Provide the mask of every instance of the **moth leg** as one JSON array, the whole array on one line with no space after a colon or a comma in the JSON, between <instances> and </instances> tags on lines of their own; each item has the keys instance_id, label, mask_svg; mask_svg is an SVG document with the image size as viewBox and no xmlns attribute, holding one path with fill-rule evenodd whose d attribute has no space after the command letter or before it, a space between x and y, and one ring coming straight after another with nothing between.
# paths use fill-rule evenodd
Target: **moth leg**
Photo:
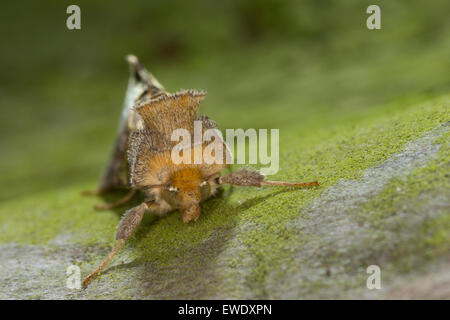
<instances>
[{"instance_id":1,"label":"moth leg","mask_svg":"<svg viewBox=\"0 0 450 320\"><path fill-rule=\"evenodd\" d=\"M106 259L90 274L83 280L82 285L86 286L92 278L106 266L112 259L120 249L124 243L128 240L136 228L141 222L146 209L148 208L148 204L145 202L127 211L123 216L118 225L115 238L118 241Z\"/></svg>"},{"instance_id":2,"label":"moth leg","mask_svg":"<svg viewBox=\"0 0 450 320\"><path fill-rule=\"evenodd\" d=\"M94 209L99 211L104 210L112 209L113 208L118 207L128 202L133 198L137 191L136 189L131 189L126 195L120 199L114 202L110 203L96 205L95 204Z\"/></svg>"}]
</instances>

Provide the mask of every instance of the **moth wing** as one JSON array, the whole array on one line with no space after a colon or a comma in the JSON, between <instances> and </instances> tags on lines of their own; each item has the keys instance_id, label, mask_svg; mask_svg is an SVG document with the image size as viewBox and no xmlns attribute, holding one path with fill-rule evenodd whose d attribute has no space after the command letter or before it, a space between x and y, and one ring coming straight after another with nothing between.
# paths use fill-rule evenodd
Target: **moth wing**
<instances>
[{"instance_id":1,"label":"moth wing","mask_svg":"<svg viewBox=\"0 0 450 320\"><path fill-rule=\"evenodd\" d=\"M232 154L224 140L222 135L219 130L216 122L205 115L199 115L196 120L198 121L202 121L202 127L204 137L206 131L211 129L215 130L214 141L202 141L203 159L204 163L199 168L201 172L204 177L211 176L221 171L225 168L229 166L232 161ZM216 155L214 151L209 153L210 150L215 149L211 143L217 144L218 149L221 153Z\"/></svg>"},{"instance_id":2,"label":"moth wing","mask_svg":"<svg viewBox=\"0 0 450 320\"><path fill-rule=\"evenodd\" d=\"M131 133L128 154L130 181L132 186L139 187L164 184L173 172L185 168L198 168L205 178L219 172L230 163L231 154L215 122L204 115L197 116L198 106L205 96L204 92L189 90L174 94L166 95L140 102L135 109L141 118L145 128ZM191 139L193 143L194 121L202 121L203 134L207 129L216 129L218 133L214 141L223 148L219 148L221 153L216 156L213 151L214 158L220 160L215 162L211 161L211 153L207 154L203 153L209 144L204 141L198 145L190 146L191 162L178 164L172 161L171 154L173 147L180 142L171 140L173 131L180 128L185 129L191 134ZM195 152L201 152L205 157L201 163L195 164L194 157Z\"/></svg>"},{"instance_id":3,"label":"moth wing","mask_svg":"<svg viewBox=\"0 0 450 320\"><path fill-rule=\"evenodd\" d=\"M146 129L158 132L161 138L170 141L173 131L177 129L185 129L192 133L194 129L194 121L197 116L197 111L200 103L206 95L204 91L188 90L172 94L165 94L157 97L144 100L138 103L135 108L142 120Z\"/></svg>"},{"instance_id":4,"label":"moth wing","mask_svg":"<svg viewBox=\"0 0 450 320\"><path fill-rule=\"evenodd\" d=\"M141 187L145 185L143 180L148 170L148 165L155 156L156 155L162 152L170 147L165 140L161 138L158 132L146 129L142 129L131 132L129 137L128 160L130 184L134 187Z\"/></svg>"}]
</instances>

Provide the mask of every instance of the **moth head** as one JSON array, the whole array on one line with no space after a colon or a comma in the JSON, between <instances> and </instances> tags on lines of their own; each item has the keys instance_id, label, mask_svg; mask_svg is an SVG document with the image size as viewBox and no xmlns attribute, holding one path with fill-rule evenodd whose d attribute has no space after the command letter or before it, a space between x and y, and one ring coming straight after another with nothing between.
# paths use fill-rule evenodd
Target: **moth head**
<instances>
[{"instance_id":1,"label":"moth head","mask_svg":"<svg viewBox=\"0 0 450 320\"><path fill-rule=\"evenodd\" d=\"M203 180L199 185L200 189L201 199L203 201L209 198L211 194L211 188L210 184L208 180Z\"/></svg>"},{"instance_id":2,"label":"moth head","mask_svg":"<svg viewBox=\"0 0 450 320\"><path fill-rule=\"evenodd\" d=\"M163 187L161 191L161 197L170 205L175 208L181 208L182 203L180 198L179 189L175 187L172 185L163 186Z\"/></svg>"},{"instance_id":3,"label":"moth head","mask_svg":"<svg viewBox=\"0 0 450 320\"><path fill-rule=\"evenodd\" d=\"M195 168L182 168L174 172L163 187L161 191L161 197L174 208L179 209L182 214L183 221L187 222L198 219L200 213L200 208L199 203L205 199L205 197L209 196L209 185L204 183L204 180L199 170Z\"/></svg>"},{"instance_id":4,"label":"moth head","mask_svg":"<svg viewBox=\"0 0 450 320\"><path fill-rule=\"evenodd\" d=\"M200 213L200 202L205 201L216 192L216 190L220 185L219 180L220 174L216 173L212 175L203 175L203 172L197 168L184 168L174 172L162 188L161 192L161 196L168 204L182 212L183 221L187 222L198 219Z\"/></svg>"}]
</instances>

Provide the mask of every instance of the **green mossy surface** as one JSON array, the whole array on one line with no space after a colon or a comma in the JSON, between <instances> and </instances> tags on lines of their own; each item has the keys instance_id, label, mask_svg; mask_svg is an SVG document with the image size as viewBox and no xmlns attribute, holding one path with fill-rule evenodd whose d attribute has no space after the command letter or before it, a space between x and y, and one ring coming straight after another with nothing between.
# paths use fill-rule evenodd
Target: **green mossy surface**
<instances>
[{"instance_id":1,"label":"green mossy surface","mask_svg":"<svg viewBox=\"0 0 450 320\"><path fill-rule=\"evenodd\" d=\"M146 25L145 10L160 10L157 3L143 9L135 5L101 14L98 5L93 1L79 4L86 13L86 27L78 34L56 27L57 19L43 18L29 31L26 17L9 15L4 19L17 19L24 24L0 54L3 70L0 80L1 118L0 246L8 247L8 257L41 261L29 267L30 273L5 278L11 287L1 297L34 298L265 298L352 297L351 290L363 286L367 274L358 272L374 261L382 264L388 279L396 279L418 268L426 272L428 265L446 256L449 250L449 189L449 132L435 139L440 151L426 165L405 176L388 180L382 192L370 195L356 208L350 208L347 216L361 225L360 231L372 235L374 239L361 237L361 244L336 248L324 238L322 242L301 228L302 224L315 222L308 209L341 181L360 181L363 174L403 151L406 145L430 133L450 120L450 63L450 23L447 18L446 1L438 1L424 9L419 0L403 6L386 1L379 3L385 12L382 31L368 31L364 25L366 4L356 1L344 6L325 9L310 2L283 6L267 1L261 4L233 1L217 10L204 4L187 8L179 0L168 6L180 9L193 23L191 32L184 34L175 14L156 20L168 30L162 35ZM65 288L65 268L72 263L79 265L84 276L98 265L113 245L115 228L127 205L112 211L94 212L93 204L120 198L121 192L102 198L81 196L81 191L93 189L111 148L128 75L123 55L134 52L170 91L186 88L206 89L209 94L199 110L218 122L220 128L280 128L280 171L270 179L294 181L320 180L320 188L297 190L286 188L227 188L217 197L203 204L201 218L195 223L183 224L177 211L160 219L148 213L135 234L108 269L83 292L68 292ZM181 46L173 57L157 50L173 42ZM296 260L312 244L320 246L322 253ZM54 17L66 7L46 5L45 16ZM242 18L250 8L259 18L242 27ZM289 11L295 12L297 24L283 25ZM43 47L41 33L58 40ZM198 12L215 13L202 22L196 19ZM264 9L274 5L275 18L267 18ZM289 281L301 288L288 295ZM56 262L50 268L44 268L46 258ZM198 45L198 35L208 39L203 46ZM39 279L38 284L30 283L31 274ZM415 217L426 216L426 220L408 219L408 215ZM307 274L317 263L318 272ZM216 28L203 28L214 21ZM5 11L18 9L12 3ZM355 253L355 259L349 259L349 251ZM32 59L24 53L34 52Z\"/></svg>"},{"instance_id":2,"label":"green mossy surface","mask_svg":"<svg viewBox=\"0 0 450 320\"><path fill-rule=\"evenodd\" d=\"M198 222L186 225L175 215L170 215L164 219L146 218L144 224L152 224L154 228L162 228L149 241L159 238L162 243L177 242L177 233L181 245L182 239L195 243L209 236L214 226L219 226L232 222L235 211L246 211L245 216L239 215L239 220L263 209L277 214L265 215L257 215L268 229L289 216L289 211L297 216L297 209L314 198L320 196L321 191L334 184L340 179L356 179L366 169L378 164L394 154L400 152L405 144L447 121L449 114L449 97L444 97L419 104L396 114L392 114L386 119L374 117L371 123L367 121L350 129L343 125L331 130L326 128L314 131L313 143L305 139L294 145L283 141L292 141L296 132L282 132L286 140L281 140L281 149L287 151L281 153L279 174L270 178L277 180L319 180L322 186L316 189L300 190L279 187L258 189L250 188L233 188L204 204L202 219ZM87 184L64 190L44 192L19 200L15 199L3 203L1 211L1 242L10 241L27 244L46 244L61 233L79 235L76 241L87 244L110 238L121 210L105 212L96 212L92 210L92 205L99 202L99 198L83 197L80 192L96 185ZM292 208L283 213L286 208L292 204ZM149 237L139 232L138 236ZM119 194L109 197L118 198ZM315 141L319 136L321 141ZM45 207L40 206L45 202Z\"/></svg>"},{"instance_id":3,"label":"green mossy surface","mask_svg":"<svg viewBox=\"0 0 450 320\"><path fill-rule=\"evenodd\" d=\"M273 293L267 292L266 279L269 273L280 272L280 261L286 261L291 266L290 253L308 243L308 237L292 233L289 224L294 218L302 217L302 209L341 179L349 180L358 179L364 170L376 166L402 150L405 145L445 123L449 115L449 98L445 96L434 100L420 103L388 116L381 115L350 129L344 126L314 132L323 138L321 142L309 144L305 142L289 146L288 155L281 154L281 170L275 179L300 180L319 179L321 188L301 190L281 188L266 188L258 189L242 188L226 189L221 195L203 204L201 219L194 223L183 224L177 212L159 219L149 213L123 253L125 260L134 260L133 265L150 266L136 278L124 268L114 268L96 281L109 282L114 288L114 281L119 281L117 291L127 276L134 280L132 286L173 279L174 274L165 272L176 268L181 272L174 275L180 281L197 281L202 290L173 288L162 285L140 291L141 297L156 297L164 287L167 297L224 296L261 298L274 297ZM85 273L100 262L112 244L115 227L126 207L116 211L94 212L91 205L102 200L80 196L82 191L91 185L82 185L57 191L46 191L17 201L16 199L3 204L0 213L1 243L36 244L60 248L59 238L65 238L63 245L86 247L83 259L75 261ZM385 190L358 209L358 217L373 224L371 231L384 230L399 206L417 198L419 193L448 195L448 144L448 133L436 142L442 144L439 159L402 180L391 182ZM429 259L447 253L449 248L448 214L443 216L433 217L419 225L417 238L421 241L398 243L393 247L386 242L373 251L381 255L393 250L399 254L424 263ZM227 283L233 278L228 272L242 272L243 267L245 271L244 283ZM434 204L426 202L414 209L417 215ZM218 285L225 281L230 291L219 291ZM323 291L318 282L314 290ZM119 289L113 296L122 297ZM244 292L239 292L241 284L246 288ZM333 263L340 264L338 255ZM412 232L406 228L397 232ZM221 266L215 265L220 256ZM202 278L204 272L212 274ZM122 261L119 254L116 264ZM230 249L235 252L222 254ZM247 258L249 265L242 264ZM408 270L403 267L396 272ZM184 275L184 269L190 276ZM241 277L234 277L239 282Z\"/></svg>"}]
</instances>

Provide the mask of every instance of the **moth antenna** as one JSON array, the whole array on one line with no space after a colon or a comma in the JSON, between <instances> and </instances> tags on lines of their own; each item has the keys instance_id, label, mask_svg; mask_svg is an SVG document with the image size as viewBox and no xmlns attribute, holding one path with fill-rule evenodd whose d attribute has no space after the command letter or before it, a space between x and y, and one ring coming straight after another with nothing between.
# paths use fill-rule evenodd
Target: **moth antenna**
<instances>
[{"instance_id":1,"label":"moth antenna","mask_svg":"<svg viewBox=\"0 0 450 320\"><path fill-rule=\"evenodd\" d=\"M90 274L82 281L83 286L87 286L90 280L108 264L120 249L125 242L127 240L123 239L120 239L110 253L106 259Z\"/></svg>"},{"instance_id":2,"label":"moth antenna","mask_svg":"<svg viewBox=\"0 0 450 320\"><path fill-rule=\"evenodd\" d=\"M219 181L220 181L221 185L223 183L239 186L253 186L260 187L265 185L270 186L286 186L302 188L303 187L308 187L319 186L319 183L317 181L307 182L300 182L296 183L280 181L268 181L264 180L265 176L258 171L246 168L244 168L225 176L221 177Z\"/></svg>"},{"instance_id":3,"label":"moth antenna","mask_svg":"<svg viewBox=\"0 0 450 320\"><path fill-rule=\"evenodd\" d=\"M290 182L276 181L272 181L268 180L270 181L263 181L262 180L261 185L276 186L283 186L300 187L298 188L304 187L308 187L319 186L319 184L317 181L307 182L294 183Z\"/></svg>"}]
</instances>

